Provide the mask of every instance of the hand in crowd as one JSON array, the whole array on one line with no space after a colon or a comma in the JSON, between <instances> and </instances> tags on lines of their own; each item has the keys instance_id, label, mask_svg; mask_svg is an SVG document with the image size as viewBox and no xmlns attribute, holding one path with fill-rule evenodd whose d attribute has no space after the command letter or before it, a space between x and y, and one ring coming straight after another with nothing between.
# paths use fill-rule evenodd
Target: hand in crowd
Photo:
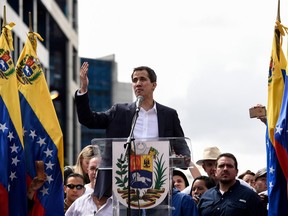
<instances>
[{"instance_id":1,"label":"hand in crowd","mask_svg":"<svg viewBox=\"0 0 288 216\"><path fill-rule=\"evenodd\" d=\"M257 117L257 119L258 119L266 125L267 123L267 116L266 115L264 116ZM261 104L256 104L258 105L254 106L254 108L261 107L266 107Z\"/></svg>"},{"instance_id":2,"label":"hand in crowd","mask_svg":"<svg viewBox=\"0 0 288 216\"><path fill-rule=\"evenodd\" d=\"M27 197L31 200L32 200L35 193L38 189L42 187L46 180L46 173L44 177L45 178L41 178L37 176L35 177L34 178L30 184L27 191Z\"/></svg>"}]
</instances>

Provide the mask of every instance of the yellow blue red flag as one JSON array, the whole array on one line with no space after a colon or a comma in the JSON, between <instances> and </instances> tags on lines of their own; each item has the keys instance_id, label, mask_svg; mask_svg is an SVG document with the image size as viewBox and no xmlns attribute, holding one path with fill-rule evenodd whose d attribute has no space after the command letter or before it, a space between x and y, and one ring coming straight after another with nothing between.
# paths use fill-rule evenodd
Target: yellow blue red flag
<instances>
[{"instance_id":1,"label":"yellow blue red flag","mask_svg":"<svg viewBox=\"0 0 288 216\"><path fill-rule=\"evenodd\" d=\"M0 39L0 204L1 210L0 214L4 216L14 216L27 215L26 177L25 166L25 156L23 147L22 124L20 109L19 97L17 85L17 80L16 73L13 61L10 55L11 50L13 50L11 30L15 23L11 23L2 28L2 33Z\"/></svg>"},{"instance_id":2,"label":"yellow blue red flag","mask_svg":"<svg viewBox=\"0 0 288 216\"><path fill-rule=\"evenodd\" d=\"M285 178L285 172L287 174L288 169L287 156L288 137L286 119L288 119L287 106L288 106L287 99L287 95L288 87L283 88L288 84L285 80L287 76L286 71L286 66L287 64L285 56L282 49L282 36L285 35L285 28L278 20L275 26L271 57L269 69L268 86L267 124L266 142L267 162L267 176L268 198L269 205L268 210L268 216L288 215L287 188L287 176ZM279 113L281 108L281 114ZM283 166L280 166L281 162Z\"/></svg>"},{"instance_id":3,"label":"yellow blue red flag","mask_svg":"<svg viewBox=\"0 0 288 216\"><path fill-rule=\"evenodd\" d=\"M18 85L23 125L24 141L26 160L26 166L28 177L28 184L36 176L35 161L44 161L45 172L47 176L46 181L42 187L38 190L33 199L34 203L33 208L29 215L64 216L63 169L64 164L63 157L63 136L50 95L42 67L37 56L36 50L38 34L31 32L28 36L27 40L17 63L16 68L18 79Z\"/></svg>"}]
</instances>

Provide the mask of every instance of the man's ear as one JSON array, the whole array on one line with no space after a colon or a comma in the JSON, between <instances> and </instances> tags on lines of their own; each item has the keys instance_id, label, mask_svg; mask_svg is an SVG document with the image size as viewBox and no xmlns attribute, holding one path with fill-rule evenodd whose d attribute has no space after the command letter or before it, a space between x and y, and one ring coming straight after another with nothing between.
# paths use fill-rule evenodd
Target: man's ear
<instances>
[{"instance_id":1,"label":"man's ear","mask_svg":"<svg viewBox=\"0 0 288 216\"><path fill-rule=\"evenodd\" d=\"M153 84L152 82L153 88L153 90L156 88L157 84L155 81Z\"/></svg>"}]
</instances>

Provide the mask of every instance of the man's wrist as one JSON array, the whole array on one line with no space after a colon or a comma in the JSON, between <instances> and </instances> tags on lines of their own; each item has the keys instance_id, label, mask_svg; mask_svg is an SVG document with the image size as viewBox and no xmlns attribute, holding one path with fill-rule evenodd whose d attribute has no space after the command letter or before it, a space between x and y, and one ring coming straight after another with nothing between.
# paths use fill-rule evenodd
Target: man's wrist
<instances>
[{"instance_id":1,"label":"man's wrist","mask_svg":"<svg viewBox=\"0 0 288 216\"><path fill-rule=\"evenodd\" d=\"M79 93L81 94L85 94L87 92L87 88L83 88L83 87L79 89Z\"/></svg>"},{"instance_id":2,"label":"man's wrist","mask_svg":"<svg viewBox=\"0 0 288 216\"><path fill-rule=\"evenodd\" d=\"M87 91L88 90L85 91L81 88L77 90L77 96L79 96L84 95Z\"/></svg>"}]
</instances>

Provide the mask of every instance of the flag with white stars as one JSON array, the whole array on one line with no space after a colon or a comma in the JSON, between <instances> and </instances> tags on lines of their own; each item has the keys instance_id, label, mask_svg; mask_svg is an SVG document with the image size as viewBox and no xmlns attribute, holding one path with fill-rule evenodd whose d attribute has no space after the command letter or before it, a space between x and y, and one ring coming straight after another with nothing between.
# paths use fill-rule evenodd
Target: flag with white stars
<instances>
[{"instance_id":1,"label":"flag with white stars","mask_svg":"<svg viewBox=\"0 0 288 216\"><path fill-rule=\"evenodd\" d=\"M288 117L287 108L288 103L286 93L284 93L284 85L287 85L285 81L286 73L286 58L282 49L282 38L285 34L284 28L278 20L275 29L269 70L268 85L268 94L267 117L266 149L267 155L267 176L268 198L268 216L288 215L287 188L287 175L285 179L284 173L288 171L288 162L287 147L288 141L287 137L288 133L287 132L286 117ZM286 170L281 169L281 162L285 164L284 166ZM281 107L281 113L279 116L280 110ZM283 104L282 101L282 96L283 98Z\"/></svg>"},{"instance_id":2,"label":"flag with white stars","mask_svg":"<svg viewBox=\"0 0 288 216\"><path fill-rule=\"evenodd\" d=\"M50 95L43 71L35 51L33 47L37 41L37 35L34 33L29 33L28 38L21 54L18 60L16 68L18 73L18 80L20 96L20 102L23 125L23 132L26 161L26 166L28 177L28 182L36 176L35 161L43 161L46 175L46 181L42 187L38 190L34 200L32 215L43 216L41 215L52 216L64 216L64 210L63 174L63 136ZM34 40L32 46L31 39Z\"/></svg>"},{"instance_id":3,"label":"flag with white stars","mask_svg":"<svg viewBox=\"0 0 288 216\"><path fill-rule=\"evenodd\" d=\"M25 166L22 131L22 125L20 109L19 97L18 93L16 73L13 61L10 55L10 51L13 48L9 46L8 41L12 39L9 33L15 23L11 23L2 28L2 33L0 39L0 210L1 208L0 214L4 216L18 216L27 215L26 177Z\"/></svg>"}]
</instances>

